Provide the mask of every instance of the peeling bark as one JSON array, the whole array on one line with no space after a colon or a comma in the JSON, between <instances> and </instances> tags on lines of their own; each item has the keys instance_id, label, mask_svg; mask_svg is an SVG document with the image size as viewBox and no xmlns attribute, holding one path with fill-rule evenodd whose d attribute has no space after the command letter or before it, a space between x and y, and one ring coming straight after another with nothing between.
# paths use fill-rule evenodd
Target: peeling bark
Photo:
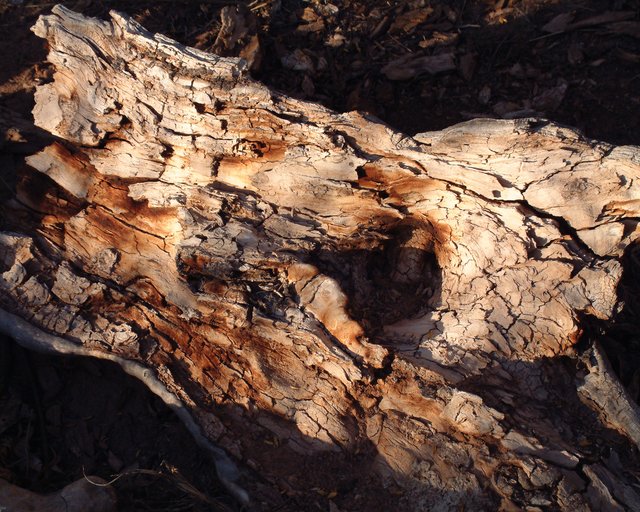
<instances>
[{"instance_id":1,"label":"peeling bark","mask_svg":"<svg viewBox=\"0 0 640 512\"><path fill-rule=\"evenodd\" d=\"M55 349L58 342L78 353L101 355L148 369L147 377L164 385L206 440L224 448L243 467L244 479L238 482L224 453L213 451L222 477L241 499L246 488L257 509L282 499L269 488L297 497L340 488L336 501L347 510L358 510L357 494L377 481L379 492L408 510L497 509L638 510L635 473L640 467L638 410L617 380L597 344L581 335L584 316L607 320L615 314L623 251L638 238L640 150L589 141L570 129L539 120L477 120L410 138L359 112L337 114L321 106L289 98L250 79L243 60L207 54L151 33L120 13L107 22L86 18L58 6L34 26L35 33L48 40L55 79L36 91L35 123L60 139L26 160L15 201L5 208L10 228L0 235L1 329L15 336L22 319Z\"/></svg>"}]
</instances>

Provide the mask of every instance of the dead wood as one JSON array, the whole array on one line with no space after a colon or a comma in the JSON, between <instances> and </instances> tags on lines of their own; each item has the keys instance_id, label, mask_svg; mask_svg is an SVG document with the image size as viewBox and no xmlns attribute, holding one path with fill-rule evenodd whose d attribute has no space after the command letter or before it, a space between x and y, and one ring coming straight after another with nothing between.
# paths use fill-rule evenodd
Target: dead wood
<instances>
[{"instance_id":1,"label":"dead wood","mask_svg":"<svg viewBox=\"0 0 640 512\"><path fill-rule=\"evenodd\" d=\"M586 140L575 131L540 120L478 120L410 138L359 112L342 114L279 94L250 79L243 60L210 55L147 32L129 17L113 12L111 22L97 21L57 7L33 27L50 45L49 61L56 67L53 82L38 87L34 115L37 125L60 139L26 160L16 199L5 209L10 229L0 235L0 328L27 345L118 360L176 407L215 457L222 478L241 500L251 496L256 507L277 502L264 483L293 496L311 496L320 489L348 510L358 510L357 494L380 482L379 492L409 510L556 508L564 510L640 509L636 487L640 433L638 410L616 378L596 342L582 334L585 316L607 321L615 314L623 251L636 240L640 201L640 150ZM229 458L211 443L224 448L244 469L240 480Z\"/></svg>"}]
</instances>

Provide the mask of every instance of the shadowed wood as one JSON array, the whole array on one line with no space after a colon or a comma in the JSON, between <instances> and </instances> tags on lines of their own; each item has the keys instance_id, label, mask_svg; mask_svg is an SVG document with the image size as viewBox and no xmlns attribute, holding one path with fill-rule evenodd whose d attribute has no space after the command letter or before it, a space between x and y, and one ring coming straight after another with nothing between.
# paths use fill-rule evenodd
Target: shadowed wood
<instances>
[{"instance_id":1,"label":"shadowed wood","mask_svg":"<svg viewBox=\"0 0 640 512\"><path fill-rule=\"evenodd\" d=\"M13 230L0 234L0 326L11 335L16 316L47 334L39 341L59 339L75 353L97 354L149 368L146 378L170 391L194 428L237 460L245 475L239 480L224 453L211 445L222 478L241 500L246 489L256 508L278 502L270 487L298 497L342 485L347 474L353 494L375 481L391 500L408 510L501 509L623 510L640 508L635 488L640 432L637 409L613 374L600 347L583 336L583 317L610 320L618 307L616 289L622 274L621 255L637 239L640 210L640 150L586 140L573 130L540 120L477 120L409 138L361 112L340 113L275 92L249 78L244 61L204 53L146 31L127 16L112 12L110 21L91 20L59 6L36 23L34 33L48 40L54 80L37 88L35 123L60 139L26 160L16 199L6 208ZM346 496L344 507L355 511L358 503Z\"/></svg>"}]
</instances>

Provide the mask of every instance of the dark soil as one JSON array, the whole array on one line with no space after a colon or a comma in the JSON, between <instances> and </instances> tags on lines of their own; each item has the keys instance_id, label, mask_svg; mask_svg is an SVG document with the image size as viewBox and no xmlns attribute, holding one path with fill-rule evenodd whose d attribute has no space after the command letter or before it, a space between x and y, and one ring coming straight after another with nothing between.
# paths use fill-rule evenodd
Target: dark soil
<instances>
[{"instance_id":1,"label":"dark soil","mask_svg":"<svg viewBox=\"0 0 640 512\"><path fill-rule=\"evenodd\" d=\"M210 460L197 446L181 423L170 410L141 383L124 375L120 367L114 364L95 360L45 356L28 352L8 339L0 338L0 477L22 487L45 493L56 490L86 475L98 475L109 481L121 474L113 484L119 500L119 511L190 511L233 510L231 498L225 498Z\"/></svg>"},{"instance_id":2,"label":"dark soil","mask_svg":"<svg viewBox=\"0 0 640 512\"><path fill-rule=\"evenodd\" d=\"M260 49L252 65L253 75L273 88L341 110L364 110L408 134L439 129L473 117L499 117L540 116L581 129L587 136L617 144L640 144L640 0L540 0L454 1L420 0L256 0L250 1L80 0L63 2L68 8L102 18L112 9L128 12L146 27L198 48L233 54L246 53L257 35ZM0 477L40 492L56 489L91 472L108 480L114 475L125 474L114 483L122 510L220 510L231 502L221 496L213 471L175 415L138 383L106 363L46 357L26 353L6 339L0 342ZM45 44L28 31L38 15L49 12L52 2L25 0L0 0L0 128L10 113L29 121L35 84L48 78ZM640 340L631 345L624 338L637 331L637 315L628 308L610 335L633 357L616 362L626 384L640 394L640 373L623 361L636 361ZM0 200L12 194L12 169L21 161L24 150L0 140ZM221 8L236 5L248 28L240 43L218 38ZM442 65L431 74L423 63L439 56ZM316 504L292 504L281 510L316 510ZM317 510L329 510L325 499Z\"/></svg>"}]
</instances>

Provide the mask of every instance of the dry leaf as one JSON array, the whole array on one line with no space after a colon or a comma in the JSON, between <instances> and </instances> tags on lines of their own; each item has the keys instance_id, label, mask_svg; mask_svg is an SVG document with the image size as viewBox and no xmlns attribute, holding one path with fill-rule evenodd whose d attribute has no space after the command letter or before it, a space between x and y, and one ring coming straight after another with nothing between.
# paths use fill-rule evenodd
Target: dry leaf
<instances>
[{"instance_id":1,"label":"dry leaf","mask_svg":"<svg viewBox=\"0 0 640 512\"><path fill-rule=\"evenodd\" d=\"M574 42L569 46L567 54L568 59L569 63L573 66L580 64L584 61L584 54L580 44Z\"/></svg>"},{"instance_id":2,"label":"dry leaf","mask_svg":"<svg viewBox=\"0 0 640 512\"><path fill-rule=\"evenodd\" d=\"M572 30L609 23L627 20L635 17L635 12L631 11L625 11L615 12L609 11L602 14L598 15L573 23L568 26L566 30Z\"/></svg>"},{"instance_id":3,"label":"dry leaf","mask_svg":"<svg viewBox=\"0 0 640 512\"><path fill-rule=\"evenodd\" d=\"M384 16L371 32L369 36L373 39L381 35L387 31L389 27L389 18L388 16Z\"/></svg>"},{"instance_id":4,"label":"dry leaf","mask_svg":"<svg viewBox=\"0 0 640 512\"><path fill-rule=\"evenodd\" d=\"M566 12L560 14L556 16L549 22L542 27L541 30L548 33L557 33L564 32L569 24L573 21L575 15L571 12Z\"/></svg>"},{"instance_id":5,"label":"dry leaf","mask_svg":"<svg viewBox=\"0 0 640 512\"><path fill-rule=\"evenodd\" d=\"M297 26L296 31L298 33L311 33L323 31L325 29L324 20L320 19L312 23L302 24Z\"/></svg>"},{"instance_id":6,"label":"dry leaf","mask_svg":"<svg viewBox=\"0 0 640 512\"><path fill-rule=\"evenodd\" d=\"M329 512L341 512L341 510L333 501L329 501Z\"/></svg>"},{"instance_id":7,"label":"dry leaf","mask_svg":"<svg viewBox=\"0 0 640 512\"><path fill-rule=\"evenodd\" d=\"M522 106L514 102L505 101L501 101L494 104L492 111L499 116L503 117L508 114L515 111L521 110Z\"/></svg>"},{"instance_id":8,"label":"dry leaf","mask_svg":"<svg viewBox=\"0 0 640 512\"><path fill-rule=\"evenodd\" d=\"M542 27L542 31L550 33L560 33L609 23L620 22L633 18L636 14L632 11L623 11L617 12L610 11L594 16L572 23L571 22L574 17L574 13L563 13L556 16L548 23Z\"/></svg>"},{"instance_id":9,"label":"dry leaf","mask_svg":"<svg viewBox=\"0 0 640 512\"><path fill-rule=\"evenodd\" d=\"M281 58L281 62L284 67L295 71L314 72L314 65L312 59L300 49L296 49L294 52L287 54Z\"/></svg>"},{"instance_id":10,"label":"dry leaf","mask_svg":"<svg viewBox=\"0 0 640 512\"><path fill-rule=\"evenodd\" d=\"M309 97L313 96L315 92L315 87L313 83L313 82L309 76L305 74L301 84L301 87L304 93Z\"/></svg>"},{"instance_id":11,"label":"dry leaf","mask_svg":"<svg viewBox=\"0 0 640 512\"><path fill-rule=\"evenodd\" d=\"M403 31L406 33L410 33L419 25L427 21L434 8L426 7L412 10L397 17L390 27L390 33Z\"/></svg>"},{"instance_id":12,"label":"dry leaf","mask_svg":"<svg viewBox=\"0 0 640 512\"><path fill-rule=\"evenodd\" d=\"M525 78L526 75L525 70L521 63L517 62L511 66L507 72L508 72L508 74L515 78L516 78L520 79Z\"/></svg>"},{"instance_id":13,"label":"dry leaf","mask_svg":"<svg viewBox=\"0 0 640 512\"><path fill-rule=\"evenodd\" d=\"M640 54L637 54L620 49L617 49L616 53L619 58L628 62L636 63L640 63Z\"/></svg>"},{"instance_id":14,"label":"dry leaf","mask_svg":"<svg viewBox=\"0 0 640 512\"><path fill-rule=\"evenodd\" d=\"M243 13L237 8L232 6L224 6L220 12L221 23L221 27L213 47L213 51L218 54L223 55L234 49L238 42L244 38L249 32L248 24Z\"/></svg>"},{"instance_id":15,"label":"dry leaf","mask_svg":"<svg viewBox=\"0 0 640 512\"><path fill-rule=\"evenodd\" d=\"M258 35L257 37L256 19L253 14L241 6L236 7L232 6L227 6L222 8L220 12L221 24L221 28L212 47L212 51L218 55L229 56L238 56L244 58L247 62L250 69L255 71L259 68L261 61L261 50Z\"/></svg>"},{"instance_id":16,"label":"dry leaf","mask_svg":"<svg viewBox=\"0 0 640 512\"><path fill-rule=\"evenodd\" d=\"M529 108L525 108L507 113L502 116L505 119L514 119L536 117L543 117L543 113L534 110Z\"/></svg>"},{"instance_id":17,"label":"dry leaf","mask_svg":"<svg viewBox=\"0 0 640 512\"><path fill-rule=\"evenodd\" d=\"M456 66L453 52L439 55L416 57L412 54L406 55L387 64L381 71L389 80L408 80L424 73L428 73L432 75L448 71L454 70Z\"/></svg>"},{"instance_id":18,"label":"dry leaf","mask_svg":"<svg viewBox=\"0 0 640 512\"><path fill-rule=\"evenodd\" d=\"M533 99L533 105L535 109L541 110L547 112L553 112L558 108L564 99L569 84L564 80L560 79L557 86L547 89Z\"/></svg>"},{"instance_id":19,"label":"dry leaf","mask_svg":"<svg viewBox=\"0 0 640 512\"><path fill-rule=\"evenodd\" d=\"M464 79L468 81L472 78L476 67L477 61L476 55L473 53L467 53L459 58L459 65L458 63L459 70Z\"/></svg>"},{"instance_id":20,"label":"dry leaf","mask_svg":"<svg viewBox=\"0 0 640 512\"><path fill-rule=\"evenodd\" d=\"M295 31L299 33L305 33L318 32L324 30L325 26L323 18L317 14L313 8L308 7L304 9L301 19L305 22L297 26Z\"/></svg>"},{"instance_id":21,"label":"dry leaf","mask_svg":"<svg viewBox=\"0 0 640 512\"><path fill-rule=\"evenodd\" d=\"M250 38L249 42L245 45L239 53L239 56L247 61L249 67L252 71L256 71L260 68L262 61L262 52L258 35L255 35Z\"/></svg>"},{"instance_id":22,"label":"dry leaf","mask_svg":"<svg viewBox=\"0 0 640 512\"><path fill-rule=\"evenodd\" d=\"M342 46L346 41L346 39L342 34L336 33L332 33L327 39L325 44L330 47L335 48Z\"/></svg>"},{"instance_id":23,"label":"dry leaf","mask_svg":"<svg viewBox=\"0 0 640 512\"><path fill-rule=\"evenodd\" d=\"M433 32L430 38L428 39L421 40L418 44L421 48L425 48L438 46L439 47L451 45L456 43L459 39L459 33L443 32Z\"/></svg>"},{"instance_id":24,"label":"dry leaf","mask_svg":"<svg viewBox=\"0 0 640 512\"><path fill-rule=\"evenodd\" d=\"M328 4L316 3L315 6L320 15L327 17L332 16L336 14L340 11L339 7L333 4L329 3Z\"/></svg>"},{"instance_id":25,"label":"dry leaf","mask_svg":"<svg viewBox=\"0 0 640 512\"><path fill-rule=\"evenodd\" d=\"M488 85L484 85L481 89L478 95L478 100L480 104L484 105L488 104L489 101L491 96L491 87Z\"/></svg>"},{"instance_id":26,"label":"dry leaf","mask_svg":"<svg viewBox=\"0 0 640 512\"><path fill-rule=\"evenodd\" d=\"M312 23L316 21L320 18L319 16L312 7L305 7L300 18L304 21L308 23Z\"/></svg>"},{"instance_id":27,"label":"dry leaf","mask_svg":"<svg viewBox=\"0 0 640 512\"><path fill-rule=\"evenodd\" d=\"M640 38L640 22L634 21L623 21L621 22L611 23L606 26L607 30L611 32L616 34L627 35L636 38Z\"/></svg>"}]
</instances>

